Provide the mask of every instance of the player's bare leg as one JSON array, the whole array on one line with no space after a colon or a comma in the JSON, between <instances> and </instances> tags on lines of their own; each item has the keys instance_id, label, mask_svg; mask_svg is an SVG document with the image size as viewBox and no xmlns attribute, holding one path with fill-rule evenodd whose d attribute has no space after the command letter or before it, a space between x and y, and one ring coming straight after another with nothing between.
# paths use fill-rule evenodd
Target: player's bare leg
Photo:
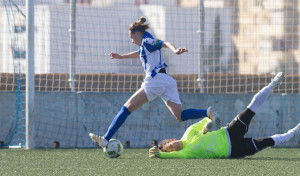
<instances>
[{"instance_id":1,"label":"player's bare leg","mask_svg":"<svg viewBox=\"0 0 300 176\"><path fill-rule=\"evenodd\" d=\"M180 104L175 103L171 101L167 101L166 105L167 105L168 108L175 118L180 122L182 122L181 116L182 112L182 105Z\"/></svg>"}]
</instances>

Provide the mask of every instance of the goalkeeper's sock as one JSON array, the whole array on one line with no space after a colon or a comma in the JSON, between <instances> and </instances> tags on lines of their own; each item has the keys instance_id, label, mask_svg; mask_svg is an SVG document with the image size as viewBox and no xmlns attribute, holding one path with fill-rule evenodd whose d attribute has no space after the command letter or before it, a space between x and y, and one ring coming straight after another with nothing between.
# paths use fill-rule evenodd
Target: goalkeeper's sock
<instances>
[{"instance_id":1,"label":"goalkeeper's sock","mask_svg":"<svg viewBox=\"0 0 300 176\"><path fill-rule=\"evenodd\" d=\"M288 141L299 133L300 129L300 122L297 126L292 129L291 129L287 132L283 134L277 134L270 137L274 140L275 143L275 146L282 144L283 144Z\"/></svg>"},{"instance_id":2,"label":"goalkeeper's sock","mask_svg":"<svg viewBox=\"0 0 300 176\"><path fill-rule=\"evenodd\" d=\"M284 78L284 74L281 72L279 72L272 80L269 84L269 85L265 87L256 94L253 98L251 102L247 107L248 108L252 110L254 112L261 106L270 94L275 87L279 85L280 85Z\"/></svg>"},{"instance_id":3,"label":"goalkeeper's sock","mask_svg":"<svg viewBox=\"0 0 300 176\"><path fill-rule=\"evenodd\" d=\"M248 108L254 112L256 112L259 107L263 104L270 94L275 87L275 85L271 83L270 84L259 91L253 98L251 102L247 107Z\"/></svg>"},{"instance_id":4,"label":"goalkeeper's sock","mask_svg":"<svg viewBox=\"0 0 300 176\"><path fill-rule=\"evenodd\" d=\"M128 107L122 106L121 110L120 111L114 118L108 129L108 130L104 136L104 137L108 142L111 138L117 131L122 125L130 114L131 112L126 108Z\"/></svg>"},{"instance_id":5,"label":"goalkeeper's sock","mask_svg":"<svg viewBox=\"0 0 300 176\"><path fill-rule=\"evenodd\" d=\"M185 121L191 119L195 119L207 117L207 110L201 109L187 109L183 111L182 110L181 117L182 121Z\"/></svg>"}]
</instances>

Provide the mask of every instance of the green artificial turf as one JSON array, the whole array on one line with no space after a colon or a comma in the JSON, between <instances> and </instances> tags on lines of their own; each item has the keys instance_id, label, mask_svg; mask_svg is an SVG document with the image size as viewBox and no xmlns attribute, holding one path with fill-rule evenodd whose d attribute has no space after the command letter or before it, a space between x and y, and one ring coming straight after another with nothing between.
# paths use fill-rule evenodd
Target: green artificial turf
<instances>
[{"instance_id":1,"label":"green artificial turf","mask_svg":"<svg viewBox=\"0 0 300 176\"><path fill-rule=\"evenodd\" d=\"M160 159L156 158L152 159L148 159L148 149L124 149L123 153L119 158L113 159L107 158L101 149L44 149L30 150L0 149L0 175L110 175L122 175L126 176L137 175L207 175L211 176L220 175L279 175L300 175L300 149L296 148L269 148L253 156L240 159Z\"/></svg>"}]
</instances>

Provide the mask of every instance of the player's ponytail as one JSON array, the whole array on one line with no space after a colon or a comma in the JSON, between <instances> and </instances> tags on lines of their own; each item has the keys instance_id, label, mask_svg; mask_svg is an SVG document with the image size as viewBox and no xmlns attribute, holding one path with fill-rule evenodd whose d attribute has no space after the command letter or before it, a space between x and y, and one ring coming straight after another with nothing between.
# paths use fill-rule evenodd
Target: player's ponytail
<instances>
[{"instance_id":1,"label":"player's ponytail","mask_svg":"<svg viewBox=\"0 0 300 176\"><path fill-rule=\"evenodd\" d=\"M134 32L138 31L142 33L146 33L145 32L149 27L149 25L144 23L146 22L146 18L142 16L139 20L135 22L130 25L129 29L131 32L132 33L136 33Z\"/></svg>"},{"instance_id":2,"label":"player's ponytail","mask_svg":"<svg viewBox=\"0 0 300 176\"><path fill-rule=\"evenodd\" d=\"M137 20L138 23L143 24L146 22L146 18L142 16L141 16L139 20L138 22Z\"/></svg>"}]
</instances>

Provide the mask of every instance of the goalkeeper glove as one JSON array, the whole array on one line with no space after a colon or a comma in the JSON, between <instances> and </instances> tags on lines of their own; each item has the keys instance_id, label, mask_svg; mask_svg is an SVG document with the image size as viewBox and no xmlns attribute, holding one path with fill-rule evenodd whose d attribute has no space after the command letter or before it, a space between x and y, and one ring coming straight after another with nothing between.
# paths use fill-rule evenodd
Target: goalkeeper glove
<instances>
[{"instance_id":1,"label":"goalkeeper glove","mask_svg":"<svg viewBox=\"0 0 300 176\"><path fill-rule=\"evenodd\" d=\"M202 130L202 134L206 134L207 132L211 131L212 127L216 124L211 120L210 120L206 123L205 124Z\"/></svg>"},{"instance_id":2,"label":"goalkeeper glove","mask_svg":"<svg viewBox=\"0 0 300 176\"><path fill-rule=\"evenodd\" d=\"M149 158L153 158L158 157L160 153L157 147L158 146L155 146L149 149Z\"/></svg>"}]
</instances>

